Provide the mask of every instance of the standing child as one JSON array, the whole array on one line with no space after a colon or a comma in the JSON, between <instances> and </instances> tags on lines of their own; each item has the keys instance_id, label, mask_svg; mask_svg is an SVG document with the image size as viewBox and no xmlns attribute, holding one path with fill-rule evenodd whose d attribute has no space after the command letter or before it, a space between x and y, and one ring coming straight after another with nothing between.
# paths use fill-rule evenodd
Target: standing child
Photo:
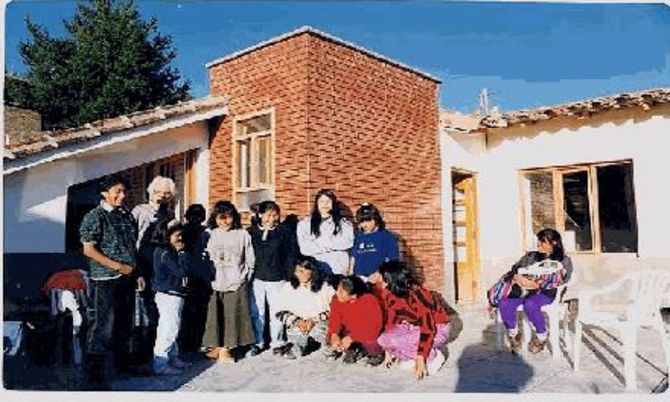
<instances>
[{"instance_id":1,"label":"standing child","mask_svg":"<svg viewBox=\"0 0 670 402\"><path fill-rule=\"evenodd\" d=\"M280 290L288 278L288 273L292 268L297 252L291 233L285 225L279 225L280 211L279 205L272 201L264 201L257 205L258 216L248 230L251 236L255 257L253 289L250 305L254 327L256 343L248 353L252 356L259 355L265 348L263 335L267 321L269 321L270 338L270 347L276 350L284 344L282 337L282 323L276 318L277 308L277 299ZM265 319L267 301L269 320Z\"/></svg>"},{"instance_id":2,"label":"standing child","mask_svg":"<svg viewBox=\"0 0 670 402\"><path fill-rule=\"evenodd\" d=\"M189 277L189 293L186 298L183 310L182 327L178 341L182 352L194 352L198 350L202 342L207 314L207 309L212 292L211 283L214 278L209 259L205 253L208 237L203 224L206 219L205 207L200 204L191 204L187 209L184 215L186 221L182 235L186 249L193 261L192 273Z\"/></svg>"},{"instance_id":3,"label":"standing child","mask_svg":"<svg viewBox=\"0 0 670 402\"><path fill-rule=\"evenodd\" d=\"M345 275L349 268L349 257L348 253L353 244L353 226L342 216L335 193L328 189L322 189L316 194L311 214L299 222L297 229L297 236L300 252L304 255L311 256L318 260L321 270L327 275L334 274Z\"/></svg>"},{"instance_id":4,"label":"standing child","mask_svg":"<svg viewBox=\"0 0 670 402\"><path fill-rule=\"evenodd\" d=\"M333 288L324 282L322 274L318 268L317 261L312 257L299 257L290 276L290 281L283 286L278 297L278 311L277 316L285 326L288 342L282 350L283 356L289 359L296 359L296 354L303 356L309 353L309 346L316 343L320 345L324 344L329 310L329 304L334 293Z\"/></svg>"},{"instance_id":5,"label":"standing child","mask_svg":"<svg viewBox=\"0 0 670 402\"><path fill-rule=\"evenodd\" d=\"M252 344L255 340L249 310L249 282L252 275L255 261L251 238L247 231L241 228L240 216L234 205L228 201L219 201L215 205L208 221L210 235L207 245L207 250L215 268L215 278L212 284L213 292L209 304L203 346L209 349L207 357L224 362L235 362L230 350L237 347Z\"/></svg>"},{"instance_id":6,"label":"standing child","mask_svg":"<svg viewBox=\"0 0 670 402\"><path fill-rule=\"evenodd\" d=\"M159 315L156 340L155 339L153 367L155 374L161 375L177 374L188 365L179 358L179 348L176 340L180 329L182 308L188 287L188 276L190 272L190 263L189 256L184 249L184 244L182 238L182 226L177 222L168 227L168 220L164 219L158 223L152 237L156 246L153 252L153 262L154 274L152 278L152 287L156 293L155 299Z\"/></svg>"},{"instance_id":7,"label":"standing child","mask_svg":"<svg viewBox=\"0 0 670 402\"><path fill-rule=\"evenodd\" d=\"M367 202L362 204L356 213L356 219L359 229L355 234L353 247L351 251L352 260L351 265L353 269L349 272L358 276L367 281L369 275L375 272L382 263L400 259L397 240L393 234L386 230L384 221L379 210L372 204Z\"/></svg>"}]
</instances>

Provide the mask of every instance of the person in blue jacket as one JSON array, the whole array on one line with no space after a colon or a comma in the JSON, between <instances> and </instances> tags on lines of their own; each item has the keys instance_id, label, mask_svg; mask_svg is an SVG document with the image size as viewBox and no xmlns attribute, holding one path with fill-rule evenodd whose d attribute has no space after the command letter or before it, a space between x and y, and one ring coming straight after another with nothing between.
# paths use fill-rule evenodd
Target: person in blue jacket
<instances>
[{"instance_id":1,"label":"person in blue jacket","mask_svg":"<svg viewBox=\"0 0 670 402\"><path fill-rule=\"evenodd\" d=\"M155 247L153 253L153 264L154 274L152 278L152 288L156 292L155 299L159 314L157 333L154 349L154 358L153 362L154 374L163 375L177 374L188 365L179 358L179 351L177 340L181 322L181 315L188 289L188 278L191 273L192 260L186 251L182 236L183 226L175 221L168 223L168 220L161 220L157 225L153 235Z\"/></svg>"},{"instance_id":2,"label":"person in blue jacket","mask_svg":"<svg viewBox=\"0 0 670 402\"><path fill-rule=\"evenodd\" d=\"M378 208L372 204L366 202L361 205L356 213L356 222L359 230L354 234L354 242L351 254L350 274L354 274L366 281L371 274L377 271L378 267L383 263L399 259L399 252L397 238L385 228L385 223Z\"/></svg>"}]
</instances>

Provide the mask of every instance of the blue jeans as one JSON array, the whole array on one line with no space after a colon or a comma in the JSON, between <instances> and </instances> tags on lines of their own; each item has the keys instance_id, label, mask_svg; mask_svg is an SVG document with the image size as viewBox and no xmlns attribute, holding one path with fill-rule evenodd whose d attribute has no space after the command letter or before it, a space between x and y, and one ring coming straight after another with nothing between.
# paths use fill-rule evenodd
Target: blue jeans
<instances>
[{"instance_id":1,"label":"blue jeans","mask_svg":"<svg viewBox=\"0 0 670 402\"><path fill-rule=\"evenodd\" d=\"M287 281L278 281L274 282L255 279L253 282L253 292L250 292L250 310L257 346L263 346L264 342L263 336L265 325L265 303L267 299L269 311L270 339L270 347L275 348L283 345L284 343L282 335L283 325L276 317L277 309L277 298L282 287Z\"/></svg>"}]
</instances>

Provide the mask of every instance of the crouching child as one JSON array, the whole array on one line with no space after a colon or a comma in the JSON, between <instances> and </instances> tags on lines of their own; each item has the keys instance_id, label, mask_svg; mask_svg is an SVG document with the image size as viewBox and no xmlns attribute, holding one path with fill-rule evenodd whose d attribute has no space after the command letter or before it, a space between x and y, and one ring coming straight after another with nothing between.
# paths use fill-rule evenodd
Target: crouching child
<instances>
[{"instance_id":1,"label":"crouching child","mask_svg":"<svg viewBox=\"0 0 670 402\"><path fill-rule=\"evenodd\" d=\"M330 316L328 326L327 338L329 342L330 353L325 354L327 358L336 360L344 354L343 362L348 364L355 363L361 358L365 357L367 365L378 366L384 361L384 351L376 341L382 329L382 311L378 299L370 293L366 293L367 287L363 280L357 276L351 275L341 279L337 287L336 293L330 304Z\"/></svg>"},{"instance_id":2,"label":"crouching child","mask_svg":"<svg viewBox=\"0 0 670 402\"><path fill-rule=\"evenodd\" d=\"M335 290L325 282L320 270L316 259L312 257L299 257L289 277L290 281L281 288L278 298L278 311L276 315L285 327L287 342L285 346L274 350L275 354L280 354L289 359L294 359L298 356L305 356L325 343L329 310L329 305Z\"/></svg>"}]
</instances>

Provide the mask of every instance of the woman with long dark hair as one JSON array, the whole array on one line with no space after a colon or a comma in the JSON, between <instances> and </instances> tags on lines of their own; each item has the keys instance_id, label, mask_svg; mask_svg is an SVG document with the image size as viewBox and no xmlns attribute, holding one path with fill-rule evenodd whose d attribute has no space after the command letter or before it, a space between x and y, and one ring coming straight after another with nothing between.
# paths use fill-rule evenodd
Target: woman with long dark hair
<instances>
[{"instance_id":1,"label":"woman with long dark hair","mask_svg":"<svg viewBox=\"0 0 670 402\"><path fill-rule=\"evenodd\" d=\"M378 342L385 352L385 366L389 367L398 359L404 367L414 362L413 368L415 378L420 379L439 370L446 358L445 348L449 332L449 317L445 307L433 293L418 284L413 273L404 262L390 261L382 264L377 272L369 277L382 303L386 316L385 331L378 337Z\"/></svg>"},{"instance_id":2,"label":"woman with long dark hair","mask_svg":"<svg viewBox=\"0 0 670 402\"><path fill-rule=\"evenodd\" d=\"M319 263L321 269L326 275L335 274L346 275L349 267L349 251L353 245L353 226L343 216L335 194L332 190L323 189L316 193L311 214L299 222L297 229L298 244L301 254L314 257Z\"/></svg>"},{"instance_id":3,"label":"woman with long dark hair","mask_svg":"<svg viewBox=\"0 0 670 402\"><path fill-rule=\"evenodd\" d=\"M537 233L537 244L538 250L529 252L513 265L509 272L504 276L504 280L512 284L512 293L499 301L499 309L502 320L508 332L508 339L512 353L516 353L521 348L521 336L517 327L517 308L522 305L527 318L534 325L536 336L529 344L529 351L534 354L538 353L544 349L547 337L547 330L545 320L541 310L542 306L552 303L557 293L556 286L567 281L571 278L573 268L570 257L566 256L560 235L555 229L546 228Z\"/></svg>"}]
</instances>

